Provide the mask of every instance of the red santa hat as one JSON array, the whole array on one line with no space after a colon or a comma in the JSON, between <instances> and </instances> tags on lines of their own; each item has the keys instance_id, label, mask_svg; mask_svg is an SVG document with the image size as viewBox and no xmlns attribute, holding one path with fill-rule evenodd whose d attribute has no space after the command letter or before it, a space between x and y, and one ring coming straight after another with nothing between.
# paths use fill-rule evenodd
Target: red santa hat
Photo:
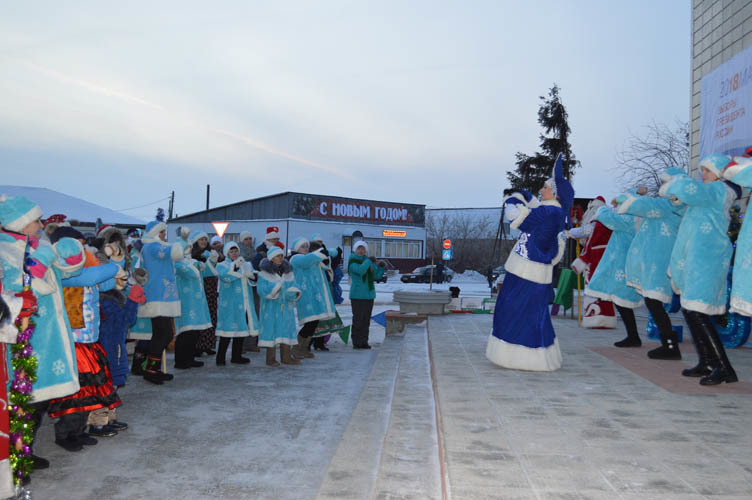
<instances>
[{"instance_id":1,"label":"red santa hat","mask_svg":"<svg viewBox=\"0 0 752 500\"><path fill-rule=\"evenodd\" d=\"M66 223L67 216L63 214L53 214L44 221L44 226L47 226L49 224L54 223L58 225L58 226L63 225L68 225L70 224Z\"/></svg>"},{"instance_id":2,"label":"red santa hat","mask_svg":"<svg viewBox=\"0 0 752 500\"><path fill-rule=\"evenodd\" d=\"M268 240L272 238L280 238L279 232L279 228L276 226L270 226L266 228L266 237L265 235L266 240Z\"/></svg>"},{"instance_id":3,"label":"red santa hat","mask_svg":"<svg viewBox=\"0 0 752 500\"><path fill-rule=\"evenodd\" d=\"M604 197L599 195L594 199L598 200L602 201L601 202L605 204L606 202L605 198Z\"/></svg>"},{"instance_id":4,"label":"red santa hat","mask_svg":"<svg viewBox=\"0 0 752 500\"><path fill-rule=\"evenodd\" d=\"M112 227L111 225L107 224L103 224L96 233L97 237L104 237L105 230L110 227Z\"/></svg>"}]
</instances>

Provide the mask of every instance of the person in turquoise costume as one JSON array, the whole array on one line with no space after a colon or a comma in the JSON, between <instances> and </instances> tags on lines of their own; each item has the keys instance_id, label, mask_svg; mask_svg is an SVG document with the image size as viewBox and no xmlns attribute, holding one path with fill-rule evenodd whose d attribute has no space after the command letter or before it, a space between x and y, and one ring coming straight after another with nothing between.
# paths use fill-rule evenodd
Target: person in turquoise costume
<instances>
[{"instance_id":1,"label":"person in turquoise costume","mask_svg":"<svg viewBox=\"0 0 752 500\"><path fill-rule=\"evenodd\" d=\"M541 197L540 202L525 190L506 191L507 196L504 201L504 213L512 228L518 229L521 233L505 264L506 276L495 306L492 330L486 348L486 357L495 364L505 368L536 371L554 371L561 367L562 357L549 312L549 304L553 298L552 282L553 268L563 256L566 243L564 232L566 222L574 197L573 188L563 174L563 160L560 154L554 165L552 177L546 180L539 192Z\"/></svg>"},{"instance_id":2,"label":"person in turquoise costume","mask_svg":"<svg viewBox=\"0 0 752 500\"><path fill-rule=\"evenodd\" d=\"M655 359L681 360L681 356L677 335L663 305L672 303L673 294L668 269L671 253L677 236L680 223L686 207L675 198L671 200L665 198L644 196L648 190L644 189L637 192L631 192L625 196L616 213L632 215L641 219L637 232L629 248L626 263L626 283L641 294L648 309L659 329L661 340L661 346L648 352L648 358ZM681 171L677 169L668 169L661 178L666 182L673 175Z\"/></svg>"},{"instance_id":3,"label":"person in turquoise costume","mask_svg":"<svg viewBox=\"0 0 752 500\"><path fill-rule=\"evenodd\" d=\"M257 284L257 289L260 299L259 330L259 346L267 349L266 365L271 366L278 366L276 359L276 346L280 345L280 357L283 364L295 365L300 363L298 359L292 358L291 347L297 344L297 328L295 316L295 304L300 297L302 292L297 286L291 265L284 258L284 251L280 248L275 246L268 249L266 258L260 262Z\"/></svg>"},{"instance_id":4,"label":"person in turquoise costume","mask_svg":"<svg viewBox=\"0 0 752 500\"><path fill-rule=\"evenodd\" d=\"M148 356L143 374L145 380L158 385L173 379L172 375L160 371L161 357L164 350L171 341L173 336L172 319L181 315L181 304L177 290L174 261L183 259L183 245L179 243L171 244L166 241L166 224L158 219L148 223L142 240L143 246L141 253L143 266L149 274L149 279L144 287L146 302L140 305L138 311L138 318L150 318L152 333Z\"/></svg>"},{"instance_id":5,"label":"person in turquoise costume","mask_svg":"<svg viewBox=\"0 0 752 500\"><path fill-rule=\"evenodd\" d=\"M226 365L226 351L232 339L231 363L242 364L250 363L250 359L242 357L244 337L259 335L258 320L255 312L251 287L256 278L252 265L241 257L238 244L232 241L224 246L225 260L216 266L219 280L219 291L216 336L220 338L216 356L216 365Z\"/></svg>"},{"instance_id":6,"label":"person in turquoise costume","mask_svg":"<svg viewBox=\"0 0 752 500\"><path fill-rule=\"evenodd\" d=\"M604 206L599 209L595 219L612 231L607 247L597 268L586 288L584 293L600 299L612 301L616 307L625 325L628 337L613 344L617 347L639 347L641 344L633 309L641 305L642 297L635 289L627 284L626 273L626 261L629 250L636 232L636 224L634 215L624 214L619 214L610 207ZM622 196L612 202L617 204L626 198Z\"/></svg>"},{"instance_id":7,"label":"person in turquoise costume","mask_svg":"<svg viewBox=\"0 0 752 500\"><path fill-rule=\"evenodd\" d=\"M194 232L189 235L182 259L175 262L176 280L181 306L181 315L175 318L175 326L177 338L175 345L175 369L186 369L203 366L203 362L194 359L198 337L201 332L212 326L204 286L204 277L217 276L217 272L211 259L211 251L205 250L206 263L192 258L191 253L192 245L201 238L209 238L205 232Z\"/></svg>"},{"instance_id":8,"label":"person in turquoise costume","mask_svg":"<svg viewBox=\"0 0 752 500\"><path fill-rule=\"evenodd\" d=\"M684 171L671 176L670 180L661 186L659 193L663 196L676 198L687 206L671 256L669 272L674 291L681 296L682 311L692 336L699 359L698 365L681 373L686 376L700 377L700 385L715 385L725 382L736 382L738 378L726 355L721 339L711 320L711 316L725 314L727 305L727 280L732 252L732 245L727 234L729 223L729 208L740 197L741 189L734 184L719 179L721 171L732 161L727 155L713 154L702 159L699 164L702 181L691 179Z\"/></svg>"},{"instance_id":9,"label":"person in turquoise costume","mask_svg":"<svg viewBox=\"0 0 752 500\"><path fill-rule=\"evenodd\" d=\"M292 244L293 253L289 260L297 283L302 293L301 297L296 303L299 324L304 324L298 333L298 343L293 349L295 356L299 358L314 357L314 353L308 352L315 331L319 321L331 319L336 315L335 308L327 275L329 257L324 253L322 248L313 252L309 252L310 244L306 238L300 237L294 240Z\"/></svg>"},{"instance_id":10,"label":"person in turquoise costume","mask_svg":"<svg viewBox=\"0 0 752 500\"><path fill-rule=\"evenodd\" d=\"M34 318L36 326L30 341L38 360L37 379L32 388L32 405L34 412L32 416L33 433L39 428L50 399L66 396L77 392L80 388L72 333L65 309L61 281L65 278L77 275L84 266L83 248L79 242L70 238L63 238L53 246L47 239L40 239L42 226L40 219L43 213L38 205L24 197L0 195L0 263L3 267L1 288L7 293L21 293L24 289L24 274L30 276L32 296L36 302L37 314ZM50 466L48 461L35 455L32 450L32 458L38 467ZM8 360L9 371L13 370Z\"/></svg>"},{"instance_id":11,"label":"person in turquoise costume","mask_svg":"<svg viewBox=\"0 0 752 500\"><path fill-rule=\"evenodd\" d=\"M351 305L353 317L351 334L354 349L370 349L369 338L371 315L376 294L374 281L381 279L385 272L385 264L376 265L373 259L366 256L368 248L365 241L360 240L353 245L353 253L349 254L347 266L351 281L350 294Z\"/></svg>"},{"instance_id":12,"label":"person in turquoise costume","mask_svg":"<svg viewBox=\"0 0 752 500\"><path fill-rule=\"evenodd\" d=\"M752 316L752 217L749 206L736 242L736 254L733 272L729 312ZM733 162L728 165L723 172L723 177L742 187L752 188L752 159L748 156L740 156L734 158Z\"/></svg>"}]
</instances>

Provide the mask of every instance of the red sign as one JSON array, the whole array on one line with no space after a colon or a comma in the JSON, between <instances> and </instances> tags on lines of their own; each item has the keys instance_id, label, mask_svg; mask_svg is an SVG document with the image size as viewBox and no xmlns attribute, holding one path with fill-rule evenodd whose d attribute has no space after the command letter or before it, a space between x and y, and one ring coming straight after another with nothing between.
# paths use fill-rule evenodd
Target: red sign
<instances>
[{"instance_id":1,"label":"red sign","mask_svg":"<svg viewBox=\"0 0 752 500\"><path fill-rule=\"evenodd\" d=\"M449 250L451 247L451 240L447 239L446 238L443 242L443 248Z\"/></svg>"}]
</instances>

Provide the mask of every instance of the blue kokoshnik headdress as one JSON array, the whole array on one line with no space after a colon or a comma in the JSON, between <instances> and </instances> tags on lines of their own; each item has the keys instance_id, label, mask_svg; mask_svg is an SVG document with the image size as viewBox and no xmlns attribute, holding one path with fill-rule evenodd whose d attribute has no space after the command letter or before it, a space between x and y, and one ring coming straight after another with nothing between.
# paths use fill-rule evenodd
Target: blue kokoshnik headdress
<instances>
[{"instance_id":1,"label":"blue kokoshnik headdress","mask_svg":"<svg viewBox=\"0 0 752 500\"><path fill-rule=\"evenodd\" d=\"M559 153L555 162L552 173L552 177L545 181L545 185L552 189L554 196L558 198L560 204L564 215L565 228L569 226L569 215L574 199L574 190L570 182L564 177L563 168L563 158L561 153Z\"/></svg>"}]
</instances>

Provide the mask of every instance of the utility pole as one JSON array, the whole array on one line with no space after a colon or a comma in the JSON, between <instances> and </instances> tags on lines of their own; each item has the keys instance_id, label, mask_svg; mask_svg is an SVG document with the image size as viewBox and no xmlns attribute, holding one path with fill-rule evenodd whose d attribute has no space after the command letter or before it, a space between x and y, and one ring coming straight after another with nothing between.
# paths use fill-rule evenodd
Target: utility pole
<instances>
[{"instance_id":1,"label":"utility pole","mask_svg":"<svg viewBox=\"0 0 752 500\"><path fill-rule=\"evenodd\" d=\"M175 193L172 190L169 203L168 214L168 220L172 219L173 215L173 209Z\"/></svg>"},{"instance_id":2,"label":"utility pole","mask_svg":"<svg viewBox=\"0 0 752 500\"><path fill-rule=\"evenodd\" d=\"M210 200L210 186L208 183L206 186L206 210L209 210Z\"/></svg>"}]
</instances>

